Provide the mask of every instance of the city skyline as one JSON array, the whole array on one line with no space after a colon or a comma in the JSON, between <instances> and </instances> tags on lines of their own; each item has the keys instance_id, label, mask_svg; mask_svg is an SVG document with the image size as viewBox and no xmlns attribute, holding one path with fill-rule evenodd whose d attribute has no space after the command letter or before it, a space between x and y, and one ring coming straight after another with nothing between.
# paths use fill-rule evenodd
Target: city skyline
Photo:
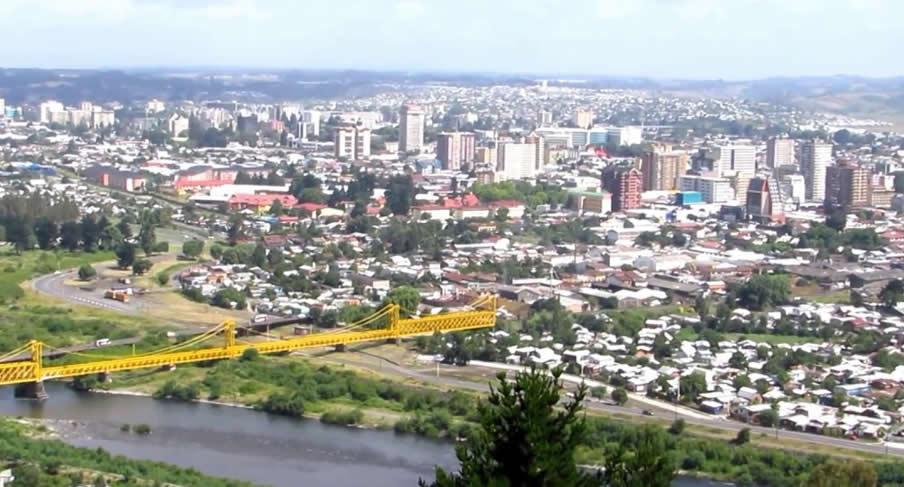
<instances>
[{"instance_id":1,"label":"city skyline","mask_svg":"<svg viewBox=\"0 0 904 487\"><path fill-rule=\"evenodd\" d=\"M648 77L662 79L753 79L780 76L817 76L848 74L881 77L900 75L892 47L903 39L893 20L904 13L904 3L881 0L842 0L816 1L740 0L732 3L709 0L640 0L628 3L605 0L576 0L567 3L501 1L486 5L469 0L452 4L420 0L350 0L341 11L320 3L298 5L272 0L203 0L176 2L169 0L85 0L77 2L42 0L25 4L24 0L9 0L0 5L0 25L9 36L28 40L28 50L18 43L5 43L0 49L5 66L71 68L181 66L233 66L254 69L340 69L508 73L542 73Z\"/></svg>"}]
</instances>

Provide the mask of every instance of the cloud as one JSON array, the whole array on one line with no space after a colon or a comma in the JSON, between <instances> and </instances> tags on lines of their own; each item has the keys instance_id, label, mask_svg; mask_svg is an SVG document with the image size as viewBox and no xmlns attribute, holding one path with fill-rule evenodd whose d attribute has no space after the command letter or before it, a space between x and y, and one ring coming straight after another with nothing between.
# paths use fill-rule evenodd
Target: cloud
<instances>
[{"instance_id":1,"label":"cloud","mask_svg":"<svg viewBox=\"0 0 904 487\"><path fill-rule=\"evenodd\" d=\"M404 19L414 19L423 16L425 12L425 7L420 1L412 0L404 0L394 4L394 10L397 16Z\"/></svg>"}]
</instances>

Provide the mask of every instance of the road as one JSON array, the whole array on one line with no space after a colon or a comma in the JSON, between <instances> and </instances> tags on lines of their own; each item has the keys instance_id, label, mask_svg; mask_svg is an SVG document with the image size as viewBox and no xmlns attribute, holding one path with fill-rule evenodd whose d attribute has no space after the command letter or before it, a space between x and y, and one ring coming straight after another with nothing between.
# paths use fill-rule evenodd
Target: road
<instances>
[{"instance_id":1,"label":"road","mask_svg":"<svg viewBox=\"0 0 904 487\"><path fill-rule=\"evenodd\" d=\"M732 421L719 416L703 419L699 413L691 415L680 410L676 411L670 409L663 414L669 418L678 417L684 419L686 424L718 429L735 434L743 428L749 428L754 438L759 434L788 439L835 448L852 450L904 458L904 450L896 448L887 448L884 443L869 443L806 433L769 428ZM356 352L374 359L369 362L356 361L330 357L330 361L351 366L365 368L375 372L410 378L429 383L452 388L483 392L489 392L489 385L445 376L408 369L376 355L361 351ZM602 413L628 415L647 418L644 414L645 409L639 407L619 406L588 398L583 404L589 410ZM496 373L496 369L483 369Z\"/></svg>"},{"instance_id":2,"label":"road","mask_svg":"<svg viewBox=\"0 0 904 487\"><path fill-rule=\"evenodd\" d=\"M825 436L763 427L735 422L716 416L709 419L697 412L686 412L679 410L668 412L682 418L689 424L718 429L735 433L744 428L749 428L753 434L761 434L832 447L900 457L904 457L904 449L888 448L882 443L869 443ZM66 286L63 281L76 278L76 271L66 271L55 274L45 275L33 281L33 287L39 292L75 303L87 305L127 314L140 314L141 308L133 303L126 303L80 294L85 292L76 287ZM378 356L358 351L373 358L375 362L369 364L335 358L329 360L339 363L367 368L377 372L392 374L448 387L487 393L489 386L485 384L420 372L402 367ZM588 409L604 413L630 415L644 417L644 408L611 405L594 400L587 400L585 404ZM67 351L82 351L94 348L93 343L66 348ZM194 327L194 330L185 330L185 334L196 333L201 330L195 325L184 323L170 323L182 327ZM114 345L125 345L137 342L138 337L116 341ZM173 257L164 255L151 258L160 260Z\"/></svg>"}]
</instances>

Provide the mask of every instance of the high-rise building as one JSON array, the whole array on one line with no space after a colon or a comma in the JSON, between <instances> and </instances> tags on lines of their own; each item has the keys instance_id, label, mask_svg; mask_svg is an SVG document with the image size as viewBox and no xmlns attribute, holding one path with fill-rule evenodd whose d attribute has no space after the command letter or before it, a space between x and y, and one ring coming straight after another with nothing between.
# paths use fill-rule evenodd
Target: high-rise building
<instances>
[{"instance_id":1,"label":"high-rise building","mask_svg":"<svg viewBox=\"0 0 904 487\"><path fill-rule=\"evenodd\" d=\"M236 130L239 134L248 135L254 134L257 132L258 124L258 118L257 114L249 113L239 113L236 119Z\"/></svg>"},{"instance_id":2,"label":"high-rise building","mask_svg":"<svg viewBox=\"0 0 904 487\"><path fill-rule=\"evenodd\" d=\"M303 112L300 121L300 132L303 132L306 137L319 137L320 133L320 128L321 112L314 110L307 110Z\"/></svg>"},{"instance_id":3,"label":"high-rise building","mask_svg":"<svg viewBox=\"0 0 904 487\"><path fill-rule=\"evenodd\" d=\"M49 123L54 121L54 114L63 113L64 111L64 107L62 103L51 100L41 103L39 106L39 121L42 123ZM61 122L66 124L66 121Z\"/></svg>"},{"instance_id":4,"label":"high-rise building","mask_svg":"<svg viewBox=\"0 0 904 487\"><path fill-rule=\"evenodd\" d=\"M812 140L802 144L801 149L801 169L803 173L806 186L806 190L805 194L808 201L822 201L825 199L826 181L826 168L831 164L832 158L832 144L816 140Z\"/></svg>"},{"instance_id":5,"label":"high-rise building","mask_svg":"<svg viewBox=\"0 0 904 487\"><path fill-rule=\"evenodd\" d=\"M509 142L501 143L497 146L497 175L500 176L497 180L513 180L534 178L536 173L536 165L537 145L533 143L522 142L522 143Z\"/></svg>"},{"instance_id":6,"label":"high-rise building","mask_svg":"<svg viewBox=\"0 0 904 487\"><path fill-rule=\"evenodd\" d=\"M420 152L424 144L424 135L425 113L423 109L416 105L405 104L401 107L400 114L399 141L399 150L402 152Z\"/></svg>"},{"instance_id":7,"label":"high-rise building","mask_svg":"<svg viewBox=\"0 0 904 487\"><path fill-rule=\"evenodd\" d=\"M370 156L370 130L354 126L342 126L335 129L334 134L334 154L337 159L343 157L352 160L359 160Z\"/></svg>"},{"instance_id":8,"label":"high-rise building","mask_svg":"<svg viewBox=\"0 0 904 487\"><path fill-rule=\"evenodd\" d=\"M772 137L767 142L766 164L768 168L773 168L790 165L794 165L794 139L786 138Z\"/></svg>"},{"instance_id":9,"label":"high-rise building","mask_svg":"<svg viewBox=\"0 0 904 487\"><path fill-rule=\"evenodd\" d=\"M4 98L0 98L0 117L4 116L6 111L5 99Z\"/></svg>"},{"instance_id":10,"label":"high-rise building","mask_svg":"<svg viewBox=\"0 0 904 487\"><path fill-rule=\"evenodd\" d=\"M535 171L541 171L545 165L546 161L546 149L545 142L543 137L535 134L533 134L524 138L524 143L534 144L535 148Z\"/></svg>"},{"instance_id":11,"label":"high-rise building","mask_svg":"<svg viewBox=\"0 0 904 487\"><path fill-rule=\"evenodd\" d=\"M94 111L94 106L92 102L88 101L82 101L79 105L79 110L87 112L91 112Z\"/></svg>"},{"instance_id":12,"label":"high-rise building","mask_svg":"<svg viewBox=\"0 0 904 487\"><path fill-rule=\"evenodd\" d=\"M594 115L593 111L587 110L576 110L574 116L573 121L576 127L584 129L588 129L593 125Z\"/></svg>"},{"instance_id":13,"label":"high-rise building","mask_svg":"<svg viewBox=\"0 0 904 487\"><path fill-rule=\"evenodd\" d=\"M475 152L476 153L475 160L477 162L491 165L495 167L497 160L497 151L495 147L489 147L483 146L477 148Z\"/></svg>"},{"instance_id":14,"label":"high-rise building","mask_svg":"<svg viewBox=\"0 0 904 487\"><path fill-rule=\"evenodd\" d=\"M475 145L475 134L467 132L443 132L438 135L437 144L437 159L441 161L443 169L450 170L459 170L463 164L471 166L474 161Z\"/></svg>"},{"instance_id":15,"label":"high-rise building","mask_svg":"<svg viewBox=\"0 0 904 487\"><path fill-rule=\"evenodd\" d=\"M857 166L850 162L843 162L826 168L826 188L825 199L831 203L844 207L861 207L870 205L871 173L868 168Z\"/></svg>"},{"instance_id":16,"label":"high-rise building","mask_svg":"<svg viewBox=\"0 0 904 487\"><path fill-rule=\"evenodd\" d=\"M782 177L782 190L785 195L787 195L791 203L798 204L805 202L806 198L805 196L806 186L804 176L797 174L789 174Z\"/></svg>"},{"instance_id":17,"label":"high-rise building","mask_svg":"<svg viewBox=\"0 0 904 487\"><path fill-rule=\"evenodd\" d=\"M628 166L612 165L603 169L602 174L602 185L604 190L612 194L612 211L621 211L640 207L640 195L642 191L642 177L640 171L635 168Z\"/></svg>"},{"instance_id":18,"label":"high-rise building","mask_svg":"<svg viewBox=\"0 0 904 487\"><path fill-rule=\"evenodd\" d=\"M749 181L749 185L746 195L746 211L747 215L751 220L759 222L769 222L783 219L783 210L778 192L778 188L773 189L771 180L763 177L754 177Z\"/></svg>"},{"instance_id":19,"label":"high-rise building","mask_svg":"<svg viewBox=\"0 0 904 487\"><path fill-rule=\"evenodd\" d=\"M678 178L686 173L688 162L688 156L686 152L678 151L672 151L668 148L663 149L657 148L642 155L641 171L643 175L643 191L669 191L678 189Z\"/></svg>"},{"instance_id":20,"label":"high-rise building","mask_svg":"<svg viewBox=\"0 0 904 487\"><path fill-rule=\"evenodd\" d=\"M756 150L753 145L745 144L728 144L713 147L709 151L709 159L712 159L713 172L720 177L726 177L733 180L736 197L739 202L745 202L750 179L756 174Z\"/></svg>"}]
</instances>

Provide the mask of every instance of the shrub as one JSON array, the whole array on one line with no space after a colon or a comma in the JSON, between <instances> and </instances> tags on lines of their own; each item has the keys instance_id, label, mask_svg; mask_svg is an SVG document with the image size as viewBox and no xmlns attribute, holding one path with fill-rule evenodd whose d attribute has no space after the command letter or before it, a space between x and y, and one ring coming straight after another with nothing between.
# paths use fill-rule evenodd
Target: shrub
<instances>
[{"instance_id":1,"label":"shrub","mask_svg":"<svg viewBox=\"0 0 904 487\"><path fill-rule=\"evenodd\" d=\"M347 411L329 411L323 414L320 419L323 423L348 426L360 423L363 419L363 412L358 409Z\"/></svg>"},{"instance_id":2,"label":"shrub","mask_svg":"<svg viewBox=\"0 0 904 487\"><path fill-rule=\"evenodd\" d=\"M139 424L134 427L134 429L135 433L139 435L149 435L151 432L151 428L146 424Z\"/></svg>"},{"instance_id":3,"label":"shrub","mask_svg":"<svg viewBox=\"0 0 904 487\"><path fill-rule=\"evenodd\" d=\"M97 274L96 270L91 265L85 264L78 268L78 275L79 279L83 281L87 281L93 279Z\"/></svg>"}]
</instances>

